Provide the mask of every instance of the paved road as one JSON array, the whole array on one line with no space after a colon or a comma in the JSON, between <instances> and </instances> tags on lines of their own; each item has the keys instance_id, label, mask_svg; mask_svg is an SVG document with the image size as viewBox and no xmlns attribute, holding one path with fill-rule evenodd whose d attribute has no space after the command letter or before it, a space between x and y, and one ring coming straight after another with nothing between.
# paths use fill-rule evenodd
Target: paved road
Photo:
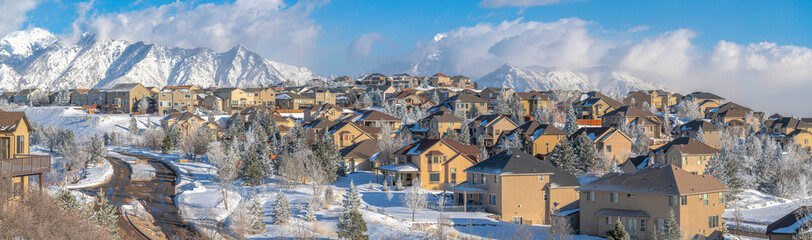
<instances>
[{"instance_id":1,"label":"paved road","mask_svg":"<svg viewBox=\"0 0 812 240\"><path fill-rule=\"evenodd\" d=\"M151 166L156 169L156 177L150 181L134 181L130 179L131 170L129 165L118 159L107 157L114 168L114 175L108 183L94 188L88 188L80 190L88 194L95 196L99 189L103 189L111 202L119 206L127 203L134 198L143 202L148 212L155 218L157 226L171 239L197 239L193 233L186 224L182 222L177 208L174 202L176 173L165 164L157 160L142 156L130 155L141 159L146 159ZM123 239L145 239L129 225L124 218L120 216L118 225L120 229L119 233Z\"/></svg>"}]
</instances>

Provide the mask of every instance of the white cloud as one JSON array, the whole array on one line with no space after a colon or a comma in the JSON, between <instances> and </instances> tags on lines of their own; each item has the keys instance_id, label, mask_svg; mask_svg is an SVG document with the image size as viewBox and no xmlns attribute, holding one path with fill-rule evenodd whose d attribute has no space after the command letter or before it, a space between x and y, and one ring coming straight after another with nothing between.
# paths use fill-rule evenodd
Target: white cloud
<instances>
[{"instance_id":1,"label":"white cloud","mask_svg":"<svg viewBox=\"0 0 812 240\"><path fill-rule=\"evenodd\" d=\"M211 4L203 4L191 7L187 3L177 2L130 12L102 15L78 20L88 31L112 38L131 41L145 41L165 45L186 48L206 47L219 51L225 51L239 44L244 45L270 59L299 64L303 64L310 51L314 49L322 27L316 24L308 16L311 10L320 3L302 1L289 7L281 0L264 1L260 0L237 0L233 3Z\"/></svg>"},{"instance_id":2,"label":"white cloud","mask_svg":"<svg viewBox=\"0 0 812 240\"><path fill-rule=\"evenodd\" d=\"M361 58L367 57L371 53L373 44L374 44L382 40L383 38L380 33L374 32L364 34L353 40L347 51L348 57L351 61L355 61Z\"/></svg>"},{"instance_id":3,"label":"white cloud","mask_svg":"<svg viewBox=\"0 0 812 240\"><path fill-rule=\"evenodd\" d=\"M385 66L402 67L398 69L377 69L382 72L396 72L405 70L397 61L409 61L411 67L405 71L415 74L432 74L436 72L451 74L462 74L477 78L492 71L501 65L507 63L518 66L536 65L566 69L573 69L605 65L630 72L684 93L701 90L714 92L735 102L763 111L812 115L812 105L804 103L810 101L806 93L812 91L812 51L809 47L781 45L766 42L742 44L721 40L708 50L694 44L695 32L689 29L678 29L657 34L639 41L619 39L615 36L601 38L599 27L589 27L595 24L576 18L568 18L549 23L517 20L495 24L483 23L436 34L434 38L425 43L419 44L416 50L405 56L398 56Z\"/></svg>"},{"instance_id":4,"label":"white cloud","mask_svg":"<svg viewBox=\"0 0 812 240\"><path fill-rule=\"evenodd\" d=\"M482 0L479 4L480 7L487 8L512 7L530 7L537 6L550 5L570 1L568 0Z\"/></svg>"},{"instance_id":5,"label":"white cloud","mask_svg":"<svg viewBox=\"0 0 812 240\"><path fill-rule=\"evenodd\" d=\"M0 38L11 32L15 31L20 29L27 18L26 13L27 12L32 9L38 4L38 0L4 0L0 2Z\"/></svg>"},{"instance_id":6,"label":"white cloud","mask_svg":"<svg viewBox=\"0 0 812 240\"><path fill-rule=\"evenodd\" d=\"M627 30L628 33L633 33L646 31L650 29L650 27L646 25L639 25L634 27L633 27Z\"/></svg>"}]
</instances>

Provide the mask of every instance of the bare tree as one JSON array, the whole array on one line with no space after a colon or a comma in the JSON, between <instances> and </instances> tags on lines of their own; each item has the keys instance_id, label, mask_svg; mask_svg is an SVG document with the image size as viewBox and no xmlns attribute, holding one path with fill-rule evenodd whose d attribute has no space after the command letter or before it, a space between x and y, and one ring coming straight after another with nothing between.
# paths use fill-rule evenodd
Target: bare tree
<instances>
[{"instance_id":1,"label":"bare tree","mask_svg":"<svg viewBox=\"0 0 812 240\"><path fill-rule=\"evenodd\" d=\"M422 192L422 183L419 178L415 178L412 183L412 185L408 188L403 200L405 205L412 213L412 221L414 221L415 212L419 212L426 208L428 204L426 196Z\"/></svg>"},{"instance_id":2,"label":"bare tree","mask_svg":"<svg viewBox=\"0 0 812 240\"><path fill-rule=\"evenodd\" d=\"M391 128L390 124L379 123L381 126L377 147L378 151L378 155L376 161L379 161L382 165L386 165L395 163L395 156L394 154L402 145L401 139L397 138L389 137L394 134L394 130Z\"/></svg>"},{"instance_id":3,"label":"bare tree","mask_svg":"<svg viewBox=\"0 0 812 240\"><path fill-rule=\"evenodd\" d=\"M219 180L220 186L224 201L226 210L228 210L228 188L232 180L237 177L237 170L236 163L239 152L237 144L230 144L227 153L219 149L208 154L209 160L216 168L215 170ZM219 145L214 147L219 148Z\"/></svg>"},{"instance_id":4,"label":"bare tree","mask_svg":"<svg viewBox=\"0 0 812 240\"><path fill-rule=\"evenodd\" d=\"M550 220L550 226L549 231L545 233L548 239L555 240L567 240L572 239L573 230L571 226L568 218L564 216L552 216ZM555 212L555 209L552 210Z\"/></svg>"},{"instance_id":5,"label":"bare tree","mask_svg":"<svg viewBox=\"0 0 812 240\"><path fill-rule=\"evenodd\" d=\"M182 135L180 140L179 147L186 157L192 160L196 160L198 155L202 155L207 153L209 149L210 142L210 138L202 131L199 128L197 131L187 134Z\"/></svg>"}]
</instances>

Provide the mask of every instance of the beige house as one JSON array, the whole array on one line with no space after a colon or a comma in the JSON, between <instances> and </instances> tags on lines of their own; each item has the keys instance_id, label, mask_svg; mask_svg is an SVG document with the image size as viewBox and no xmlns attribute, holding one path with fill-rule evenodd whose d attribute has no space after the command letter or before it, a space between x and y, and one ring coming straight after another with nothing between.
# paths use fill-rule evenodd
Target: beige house
<instances>
[{"instance_id":1,"label":"beige house","mask_svg":"<svg viewBox=\"0 0 812 240\"><path fill-rule=\"evenodd\" d=\"M437 106L437 108L441 107L445 107L453 111L462 111L466 116L474 112L481 114L485 114L488 113L489 104L487 100L478 97L474 95L461 94L457 94L441 101Z\"/></svg>"},{"instance_id":2,"label":"beige house","mask_svg":"<svg viewBox=\"0 0 812 240\"><path fill-rule=\"evenodd\" d=\"M51 165L50 156L44 155L29 155L29 148L30 141L29 137L32 130L31 125L24 112L6 112L0 111L0 177L9 179L11 183L12 196L20 196L26 194L29 190L30 176L36 176L41 190L44 185L42 175L49 172Z\"/></svg>"},{"instance_id":3,"label":"beige house","mask_svg":"<svg viewBox=\"0 0 812 240\"><path fill-rule=\"evenodd\" d=\"M224 112L231 113L244 109L253 105L251 104L254 100L252 95L241 89L237 88L220 88L213 91L212 94L220 99L221 99L222 104L220 107ZM218 101L215 99L210 99L211 102ZM203 102L207 101L205 98Z\"/></svg>"},{"instance_id":4,"label":"beige house","mask_svg":"<svg viewBox=\"0 0 812 240\"><path fill-rule=\"evenodd\" d=\"M580 128L570 137L572 142L582 134L586 134L589 139L593 141L599 154L601 154L607 159L613 159L618 162L622 162L632 155L631 148L632 140L624 133L612 127L589 127L585 128Z\"/></svg>"},{"instance_id":5,"label":"beige house","mask_svg":"<svg viewBox=\"0 0 812 240\"><path fill-rule=\"evenodd\" d=\"M567 133L560 129L559 129L552 125L546 124L541 124L535 121L526 122L507 134L507 138L519 137L526 147L525 151L538 158L544 158L545 155L549 154L561 140L567 137Z\"/></svg>"},{"instance_id":6,"label":"beige house","mask_svg":"<svg viewBox=\"0 0 812 240\"><path fill-rule=\"evenodd\" d=\"M321 104L308 108L303 111L304 121L309 122L318 119L326 119L331 121L335 121L339 119L343 113L343 110L331 104Z\"/></svg>"},{"instance_id":7,"label":"beige house","mask_svg":"<svg viewBox=\"0 0 812 240\"><path fill-rule=\"evenodd\" d=\"M301 94L306 97L314 99L314 104L318 105L321 104L330 104L335 105L336 103L336 94L331 92L330 90L321 88L315 88L304 92L304 93Z\"/></svg>"},{"instance_id":8,"label":"beige house","mask_svg":"<svg viewBox=\"0 0 812 240\"><path fill-rule=\"evenodd\" d=\"M469 129L472 131L471 136L478 141L476 142L482 141L487 148L495 144L502 133L506 133L515 129L519 126L507 116L498 114L494 114L492 115L480 115L469 124Z\"/></svg>"},{"instance_id":9,"label":"beige house","mask_svg":"<svg viewBox=\"0 0 812 240\"><path fill-rule=\"evenodd\" d=\"M496 214L499 220L525 225L544 224L549 224L553 214L561 210L574 209L580 195L574 190L581 185L575 176L556 168L549 163L538 159L516 148L503 151L464 170L468 180L449 189L454 195L455 205L464 205L467 211L469 205L478 206L484 206L484 210L490 213Z\"/></svg>"},{"instance_id":10,"label":"beige house","mask_svg":"<svg viewBox=\"0 0 812 240\"><path fill-rule=\"evenodd\" d=\"M436 137L441 137L445 134L450 131L460 130L462 126L463 120L455 116L451 113L447 111L437 111L425 118L420 121L419 126L422 128L429 129L429 134L436 134Z\"/></svg>"},{"instance_id":11,"label":"beige house","mask_svg":"<svg viewBox=\"0 0 812 240\"><path fill-rule=\"evenodd\" d=\"M276 103L275 104L277 92L271 88L246 88L244 91L250 95L253 99L251 101L251 105L263 106L270 107L275 107Z\"/></svg>"},{"instance_id":12,"label":"beige house","mask_svg":"<svg viewBox=\"0 0 812 240\"><path fill-rule=\"evenodd\" d=\"M474 88L474 84L471 80L470 78L461 75L457 75L450 78L452 88L453 87L463 89L472 89Z\"/></svg>"},{"instance_id":13,"label":"beige house","mask_svg":"<svg viewBox=\"0 0 812 240\"><path fill-rule=\"evenodd\" d=\"M698 135L700 130L702 131L704 142L708 145L714 147L721 147L717 145L719 141L719 129L716 125L701 119L697 119L676 127L673 131L675 136L682 137L687 137L696 138Z\"/></svg>"},{"instance_id":14,"label":"beige house","mask_svg":"<svg viewBox=\"0 0 812 240\"><path fill-rule=\"evenodd\" d=\"M360 171L370 171L380 166L376 165L377 162L369 160L378 152L377 139L367 139L340 149L340 154L342 158L342 165L347 172Z\"/></svg>"},{"instance_id":15,"label":"beige house","mask_svg":"<svg viewBox=\"0 0 812 240\"><path fill-rule=\"evenodd\" d=\"M622 101L624 105L639 107L643 107L645 103L650 106L654 107L655 109L662 110L666 106L673 106L677 104L677 97L673 94L669 92L661 90L637 90L639 91L630 92Z\"/></svg>"},{"instance_id":16,"label":"beige house","mask_svg":"<svg viewBox=\"0 0 812 240\"><path fill-rule=\"evenodd\" d=\"M593 92L591 97L578 102L572 105L576 112L576 117L579 119L602 119L604 115L624 105L623 104L609 97L599 93Z\"/></svg>"},{"instance_id":17,"label":"beige house","mask_svg":"<svg viewBox=\"0 0 812 240\"><path fill-rule=\"evenodd\" d=\"M104 90L105 100L103 108L109 113L130 113L137 110L136 108L138 101L144 98L149 98L152 96L152 92L139 83L124 83L114 85L112 88Z\"/></svg>"},{"instance_id":18,"label":"beige house","mask_svg":"<svg viewBox=\"0 0 812 240\"><path fill-rule=\"evenodd\" d=\"M718 107L708 109L705 113L705 118L710 119L715 123L728 123L735 120L744 122L748 120L752 120L747 124L756 124L757 119L763 118L763 113L753 111L752 109L742 106L733 102L728 102ZM751 115L751 119L745 119L749 113Z\"/></svg>"},{"instance_id":19,"label":"beige house","mask_svg":"<svg viewBox=\"0 0 812 240\"><path fill-rule=\"evenodd\" d=\"M684 239L722 239L723 226L721 217L725 209L725 193L728 189L712 176L692 174L674 165L666 164L650 166L633 173L610 173L576 189L580 194L580 221L579 228L581 234L605 237L608 230L619 220L633 239L653 239L654 234L662 234L670 211L674 212Z\"/></svg>"},{"instance_id":20,"label":"beige house","mask_svg":"<svg viewBox=\"0 0 812 240\"><path fill-rule=\"evenodd\" d=\"M429 79L430 85L436 87L452 87L451 77L441 73L436 73L438 74L432 75Z\"/></svg>"},{"instance_id":21,"label":"beige house","mask_svg":"<svg viewBox=\"0 0 812 240\"><path fill-rule=\"evenodd\" d=\"M276 96L276 104L282 109L288 109L295 110L307 108L311 107L315 105L315 101L313 98L291 92L286 92L288 93L283 93Z\"/></svg>"},{"instance_id":22,"label":"beige house","mask_svg":"<svg viewBox=\"0 0 812 240\"><path fill-rule=\"evenodd\" d=\"M503 88L487 87L482 90L479 95L481 99L482 98L488 100L490 104L491 103L495 102L498 97L500 93L508 94L512 95L517 93L512 89L507 88Z\"/></svg>"},{"instance_id":23,"label":"beige house","mask_svg":"<svg viewBox=\"0 0 812 240\"><path fill-rule=\"evenodd\" d=\"M187 134L195 131L206 123L206 120L190 112L175 112L161 119L161 125L164 127L175 127L179 129L182 133Z\"/></svg>"},{"instance_id":24,"label":"beige house","mask_svg":"<svg viewBox=\"0 0 812 240\"><path fill-rule=\"evenodd\" d=\"M727 101L726 99L719 96L715 94L708 92L701 92L697 91L692 93L685 96L684 96L682 100L689 100L699 104L705 101L714 102L718 106L726 103ZM703 111L704 113L704 108Z\"/></svg>"},{"instance_id":25,"label":"beige house","mask_svg":"<svg viewBox=\"0 0 812 240\"><path fill-rule=\"evenodd\" d=\"M473 145L465 145L449 139L424 138L417 142L403 147L395 153L399 163L379 167L377 168L385 174L389 174L401 179L404 186L409 186L415 178L419 178L424 189L435 190L442 189L446 183L453 185L466 181L466 175L463 170L473 165L479 161L479 149Z\"/></svg>"},{"instance_id":26,"label":"beige house","mask_svg":"<svg viewBox=\"0 0 812 240\"><path fill-rule=\"evenodd\" d=\"M627 106L623 106L605 114L602 119L602 126L607 127L613 127L617 128L627 123L636 126L642 127L644 134L655 139L663 138L664 132L663 120L659 117L647 110L645 110L639 107Z\"/></svg>"},{"instance_id":27,"label":"beige house","mask_svg":"<svg viewBox=\"0 0 812 240\"><path fill-rule=\"evenodd\" d=\"M812 123L806 122L793 117L780 117L767 120L763 126L771 137L780 143L784 146L787 144L793 143L798 145L807 149L812 149L812 130Z\"/></svg>"},{"instance_id":28,"label":"beige house","mask_svg":"<svg viewBox=\"0 0 812 240\"><path fill-rule=\"evenodd\" d=\"M157 100L158 104L157 109L160 114L169 114L173 109L176 111L193 111L196 109L197 101L197 94L193 91L198 88L189 84L185 86L168 86L161 90L157 95Z\"/></svg>"},{"instance_id":29,"label":"beige house","mask_svg":"<svg viewBox=\"0 0 812 240\"><path fill-rule=\"evenodd\" d=\"M649 156L655 163L664 164L672 164L682 169L691 173L700 175L704 174L708 161L715 157L718 150L708 145L690 137L679 137L651 151Z\"/></svg>"},{"instance_id":30,"label":"beige house","mask_svg":"<svg viewBox=\"0 0 812 240\"><path fill-rule=\"evenodd\" d=\"M378 138L377 134L379 133L380 129L378 128L374 128L361 125L348 121L342 121L326 129L326 133L332 137L334 142L338 147L343 148L365 140ZM325 133L321 133L320 136Z\"/></svg>"},{"instance_id":31,"label":"beige house","mask_svg":"<svg viewBox=\"0 0 812 240\"><path fill-rule=\"evenodd\" d=\"M351 121L364 126L371 127L383 127L378 125L378 123L386 124L390 125L391 129L396 130L401 128L402 120L400 119L376 110L364 110L356 109L353 113L345 114L342 118L345 120Z\"/></svg>"},{"instance_id":32,"label":"beige house","mask_svg":"<svg viewBox=\"0 0 812 240\"><path fill-rule=\"evenodd\" d=\"M525 115L531 115L538 107L547 108L552 108L553 99L549 96L541 92L535 91L529 92L517 92L516 94L520 101L524 105L525 111Z\"/></svg>"}]
</instances>

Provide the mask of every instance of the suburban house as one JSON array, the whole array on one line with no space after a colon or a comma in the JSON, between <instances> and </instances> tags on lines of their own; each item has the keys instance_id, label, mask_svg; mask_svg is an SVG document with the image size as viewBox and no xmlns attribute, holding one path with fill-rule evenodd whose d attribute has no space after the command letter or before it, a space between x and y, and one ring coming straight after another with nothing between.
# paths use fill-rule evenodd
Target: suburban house
<instances>
[{"instance_id":1,"label":"suburban house","mask_svg":"<svg viewBox=\"0 0 812 240\"><path fill-rule=\"evenodd\" d=\"M471 80L470 78L461 75L457 75L450 78L452 87L463 89L472 89L474 88L474 84Z\"/></svg>"},{"instance_id":2,"label":"suburban house","mask_svg":"<svg viewBox=\"0 0 812 240\"><path fill-rule=\"evenodd\" d=\"M449 89L441 88L434 88L436 89L432 89L424 91L423 92L419 94L433 101L441 102L445 99L446 99L455 95L458 93ZM433 99L436 95L437 99Z\"/></svg>"},{"instance_id":3,"label":"suburban house","mask_svg":"<svg viewBox=\"0 0 812 240\"><path fill-rule=\"evenodd\" d=\"M666 164L671 164L691 173L699 175L704 174L708 161L709 161L716 156L714 155L720 151L708 145L690 137L679 137L651 151L649 156L653 161L653 163Z\"/></svg>"},{"instance_id":4,"label":"suburban house","mask_svg":"<svg viewBox=\"0 0 812 240\"><path fill-rule=\"evenodd\" d=\"M377 139L380 129L357 124L349 121L342 121L326 129L326 133L328 133L332 137L334 142L338 147L343 148L368 139ZM322 135L325 133L321 133L318 135Z\"/></svg>"},{"instance_id":5,"label":"suburban house","mask_svg":"<svg viewBox=\"0 0 812 240\"><path fill-rule=\"evenodd\" d=\"M342 162L344 169L349 172L358 171L370 171L379 166L375 164L373 157L378 153L377 139L367 139L340 149L340 154L343 161Z\"/></svg>"},{"instance_id":6,"label":"suburban house","mask_svg":"<svg viewBox=\"0 0 812 240\"><path fill-rule=\"evenodd\" d=\"M491 115L480 115L469 124L469 128L471 131L471 136L479 142L481 141L484 145L489 147L495 144L502 133L506 133L517 128L518 126L515 122L511 120L509 116L498 114L493 114Z\"/></svg>"},{"instance_id":7,"label":"suburban house","mask_svg":"<svg viewBox=\"0 0 812 240\"><path fill-rule=\"evenodd\" d=\"M243 90L238 88L220 88L213 91L212 94L220 99L221 99L222 105L219 107L224 111L230 113L244 109L249 106L251 106L251 102L253 102L253 97ZM216 102L216 99L212 99L211 98L212 102Z\"/></svg>"},{"instance_id":8,"label":"suburban house","mask_svg":"<svg viewBox=\"0 0 812 240\"><path fill-rule=\"evenodd\" d=\"M28 89L24 89L13 94L11 102L19 104L27 104L25 105L38 104L35 102L41 100L37 98L44 98L47 93L41 91L41 90L34 88L30 88Z\"/></svg>"},{"instance_id":9,"label":"suburban house","mask_svg":"<svg viewBox=\"0 0 812 240\"><path fill-rule=\"evenodd\" d=\"M683 97L683 100L689 100L694 102L698 104L704 101L716 102L717 106L718 106L726 103L726 99L719 96L715 94L707 92L701 92L697 91L687 95ZM701 111L704 112L704 109Z\"/></svg>"},{"instance_id":10,"label":"suburban house","mask_svg":"<svg viewBox=\"0 0 812 240\"><path fill-rule=\"evenodd\" d=\"M368 75L359 81L360 86L361 85L391 85L392 80L388 77L382 74L378 73L375 73Z\"/></svg>"},{"instance_id":11,"label":"suburban house","mask_svg":"<svg viewBox=\"0 0 812 240\"><path fill-rule=\"evenodd\" d=\"M403 73L399 74L394 74L392 77L392 85L395 87L406 88L417 87L421 84L420 83L417 78L415 78L406 73Z\"/></svg>"},{"instance_id":12,"label":"suburban house","mask_svg":"<svg viewBox=\"0 0 812 240\"><path fill-rule=\"evenodd\" d=\"M181 111L194 111L197 104L197 94L193 91L198 88L189 84L184 86L169 86L165 87L157 94L158 108L158 112L164 114L169 114L170 110Z\"/></svg>"},{"instance_id":13,"label":"suburban house","mask_svg":"<svg viewBox=\"0 0 812 240\"><path fill-rule=\"evenodd\" d=\"M452 87L451 78L448 76L442 73L438 73L433 75L429 78L430 85L436 87Z\"/></svg>"},{"instance_id":14,"label":"suburban house","mask_svg":"<svg viewBox=\"0 0 812 240\"><path fill-rule=\"evenodd\" d=\"M435 108L445 107L454 111L461 111L467 115L473 112L483 114L488 113L488 101L473 95L457 94L441 101Z\"/></svg>"},{"instance_id":15,"label":"suburban house","mask_svg":"<svg viewBox=\"0 0 812 240\"><path fill-rule=\"evenodd\" d=\"M793 117L781 117L777 118L773 118L766 121L763 126L769 134L767 135L776 140L784 146L788 144L793 143L808 149L812 149L812 134L810 133L812 130L812 123L806 122Z\"/></svg>"},{"instance_id":16,"label":"suburban house","mask_svg":"<svg viewBox=\"0 0 812 240\"><path fill-rule=\"evenodd\" d=\"M332 121L336 121L343 114L343 110L331 104L321 104L308 108L303 111L304 121L308 122L312 121L316 119L326 119Z\"/></svg>"},{"instance_id":17,"label":"suburban house","mask_svg":"<svg viewBox=\"0 0 812 240\"><path fill-rule=\"evenodd\" d=\"M630 124L636 126L641 127L645 135L655 138L662 138L664 128L662 119L649 111L639 107L629 106L622 106L604 115L602 121L602 126L619 128L624 124Z\"/></svg>"},{"instance_id":18,"label":"suburban house","mask_svg":"<svg viewBox=\"0 0 812 240\"><path fill-rule=\"evenodd\" d=\"M519 99L519 100L523 105L525 109L525 115L532 115L535 110L539 107L546 108L552 108L553 99L549 96L541 92L535 91L529 92L517 92L516 95Z\"/></svg>"},{"instance_id":19,"label":"suburban house","mask_svg":"<svg viewBox=\"0 0 812 240\"><path fill-rule=\"evenodd\" d=\"M463 170L473 165L479 161L479 150L477 146L473 145L465 145L449 139L424 138L414 143L407 145L395 152L398 163L377 167L385 174L400 178L404 186L409 186L415 178L419 178L424 189L433 190L444 189L445 184L455 185L455 184L466 181L466 175Z\"/></svg>"},{"instance_id":20,"label":"suburban house","mask_svg":"<svg viewBox=\"0 0 812 240\"><path fill-rule=\"evenodd\" d=\"M364 126L371 127L383 127L378 125L378 123L384 124L388 124L393 130L398 130L401 126L402 120L400 119L376 110L366 110L356 109L353 113L345 114L342 118L359 124Z\"/></svg>"},{"instance_id":21,"label":"suburban house","mask_svg":"<svg viewBox=\"0 0 812 240\"><path fill-rule=\"evenodd\" d=\"M684 239L722 239L723 226L721 217L725 209L725 193L728 189L711 175L695 175L671 164L652 165L633 173L610 173L576 189L580 194L579 206L580 216L579 230L581 234L606 237L606 232L613 227L616 221L621 221L631 238L643 240L652 239L654 234L663 233L670 211L674 212Z\"/></svg>"},{"instance_id":22,"label":"suburban house","mask_svg":"<svg viewBox=\"0 0 812 240\"><path fill-rule=\"evenodd\" d=\"M690 137L696 139L700 130L702 131L704 143L711 146L716 147L719 141L719 129L716 125L704 120L700 119L696 119L676 127L673 131L674 135L678 137Z\"/></svg>"},{"instance_id":23,"label":"suburban house","mask_svg":"<svg viewBox=\"0 0 812 240\"><path fill-rule=\"evenodd\" d=\"M390 85L369 85L364 91L364 92L369 93L380 93L384 100L385 99L389 98L397 92L396 88Z\"/></svg>"},{"instance_id":24,"label":"suburban house","mask_svg":"<svg viewBox=\"0 0 812 240\"><path fill-rule=\"evenodd\" d=\"M30 176L37 176L38 184L41 190L43 187L43 174L50 172L51 162L50 156L46 155L29 155L29 146L30 142L29 137L32 130L31 125L24 112L8 112L0 111L0 177L10 179L11 185L12 195L19 196L26 194L29 190Z\"/></svg>"},{"instance_id":25,"label":"suburban house","mask_svg":"<svg viewBox=\"0 0 812 240\"><path fill-rule=\"evenodd\" d=\"M735 120L745 122L749 120L748 124L756 124L759 118L763 117L763 113L759 112L756 112L749 108L740 105L733 102L728 102L716 108L707 109L705 113L705 118L709 119L715 123L728 123ZM748 114L750 115L750 119L747 119Z\"/></svg>"},{"instance_id":26,"label":"suburban house","mask_svg":"<svg viewBox=\"0 0 812 240\"><path fill-rule=\"evenodd\" d=\"M192 113L192 112L185 111L183 112L175 112L165 117L161 121L161 126L165 127L175 127L179 129L182 133L187 134L191 132L195 131L206 123L206 120Z\"/></svg>"},{"instance_id":27,"label":"suburban house","mask_svg":"<svg viewBox=\"0 0 812 240\"><path fill-rule=\"evenodd\" d=\"M336 103L336 95L329 90L328 89L320 88L315 88L307 91L306 91L300 95L302 95L309 98L312 98L314 102L313 104L319 105L322 104L331 104L335 105Z\"/></svg>"},{"instance_id":28,"label":"suburban house","mask_svg":"<svg viewBox=\"0 0 812 240\"><path fill-rule=\"evenodd\" d=\"M503 88L487 87L482 90L479 95L480 97L489 101L489 103L494 103L498 97L500 93L504 93L506 95L512 95L517 93L512 89L508 88Z\"/></svg>"},{"instance_id":29,"label":"suburban house","mask_svg":"<svg viewBox=\"0 0 812 240\"><path fill-rule=\"evenodd\" d=\"M0 93L0 99L4 100L11 103L12 101L13 103L13 96L17 93L15 92L9 91L5 91L4 93L3 91L1 95Z\"/></svg>"},{"instance_id":30,"label":"suburban house","mask_svg":"<svg viewBox=\"0 0 812 240\"><path fill-rule=\"evenodd\" d=\"M575 208L579 196L575 189L581 185L574 175L556 168L548 162L540 160L518 149L513 148L503 151L464 170L467 177L467 181L447 189L454 193L455 204L464 206L473 205L482 205L487 212L496 214L499 220L525 225L544 224L549 224L553 214L560 210Z\"/></svg>"},{"instance_id":31,"label":"suburban house","mask_svg":"<svg viewBox=\"0 0 812 240\"><path fill-rule=\"evenodd\" d=\"M600 156L602 155L605 159L609 160L613 159L618 162L622 162L632 155L631 148L632 140L625 134L619 130L612 127L587 127L579 129L569 137L571 141L575 141L581 134L585 134L589 139L593 141Z\"/></svg>"},{"instance_id":32,"label":"suburban house","mask_svg":"<svg viewBox=\"0 0 812 240\"><path fill-rule=\"evenodd\" d=\"M599 93L595 92L591 92L592 97L587 98L578 102L573 105L575 109L577 119L601 119L606 114L624 105L623 104L609 97Z\"/></svg>"},{"instance_id":33,"label":"suburban house","mask_svg":"<svg viewBox=\"0 0 812 240\"><path fill-rule=\"evenodd\" d=\"M302 95L293 92L281 93L283 94L276 95L276 104L282 109L290 109L295 110L312 107L316 104L314 98Z\"/></svg>"},{"instance_id":34,"label":"suburban house","mask_svg":"<svg viewBox=\"0 0 812 240\"><path fill-rule=\"evenodd\" d=\"M135 109L139 101L144 98L149 98L152 96L152 92L150 91L140 83L123 83L114 85L112 88L104 90L105 98L105 102L104 107L108 113L130 113L134 111L144 111L140 109Z\"/></svg>"},{"instance_id":35,"label":"suburban house","mask_svg":"<svg viewBox=\"0 0 812 240\"><path fill-rule=\"evenodd\" d=\"M421 120L419 124L421 128L429 129L429 132L439 134L434 136L441 137L449 131L453 131L460 130L462 126L463 120L455 115L448 111L438 111L433 113L427 117Z\"/></svg>"},{"instance_id":36,"label":"suburban house","mask_svg":"<svg viewBox=\"0 0 812 240\"><path fill-rule=\"evenodd\" d=\"M212 93L204 93L202 97L202 99L199 99L198 106L204 109L211 110L217 112L223 112L224 110L224 106L227 105L227 102L223 100L223 99Z\"/></svg>"},{"instance_id":37,"label":"suburban house","mask_svg":"<svg viewBox=\"0 0 812 240\"><path fill-rule=\"evenodd\" d=\"M506 137L519 137L524 142L526 147L525 151L538 158L542 158L554 149L556 145L563 139L567 137L567 133L560 129L559 129L552 125L539 123L535 121L528 121L508 133Z\"/></svg>"},{"instance_id":38,"label":"suburban house","mask_svg":"<svg viewBox=\"0 0 812 240\"><path fill-rule=\"evenodd\" d=\"M812 210L812 206L802 206L797 209L784 216L767 226L766 233L770 240L784 240L807 239L812 235Z\"/></svg>"},{"instance_id":39,"label":"suburban house","mask_svg":"<svg viewBox=\"0 0 812 240\"><path fill-rule=\"evenodd\" d=\"M396 93L391 97L387 99L387 104L392 105L403 105L409 108L417 106L423 106L423 104L430 101L430 99L419 95L422 91L416 90L402 90Z\"/></svg>"},{"instance_id":40,"label":"suburban house","mask_svg":"<svg viewBox=\"0 0 812 240\"><path fill-rule=\"evenodd\" d=\"M86 93L92 89L74 89L70 91L70 105L79 106L83 105L82 100L82 96Z\"/></svg>"},{"instance_id":41,"label":"suburban house","mask_svg":"<svg viewBox=\"0 0 812 240\"><path fill-rule=\"evenodd\" d=\"M230 125L232 121L236 120L237 117L241 118L246 125L246 127L249 126L260 119L263 115L268 114L272 121L276 122L279 128L280 135L284 136L290 129L294 127L296 123L293 119L285 117L276 112L273 108L261 106L251 106L246 108L239 112L235 113L227 119L227 123Z\"/></svg>"},{"instance_id":42,"label":"suburban house","mask_svg":"<svg viewBox=\"0 0 812 240\"><path fill-rule=\"evenodd\" d=\"M639 91L630 92L627 97L622 100L623 104L631 106L640 107L644 106L644 103L659 110L663 110L665 106L671 107L677 104L678 98L673 94L669 92L661 90L637 90Z\"/></svg>"},{"instance_id":43,"label":"suburban house","mask_svg":"<svg viewBox=\"0 0 812 240\"><path fill-rule=\"evenodd\" d=\"M272 88L247 88L243 90L248 94L248 95L252 97L251 104L252 105L265 106L270 107L275 107L276 103L275 104L277 92Z\"/></svg>"}]
</instances>

